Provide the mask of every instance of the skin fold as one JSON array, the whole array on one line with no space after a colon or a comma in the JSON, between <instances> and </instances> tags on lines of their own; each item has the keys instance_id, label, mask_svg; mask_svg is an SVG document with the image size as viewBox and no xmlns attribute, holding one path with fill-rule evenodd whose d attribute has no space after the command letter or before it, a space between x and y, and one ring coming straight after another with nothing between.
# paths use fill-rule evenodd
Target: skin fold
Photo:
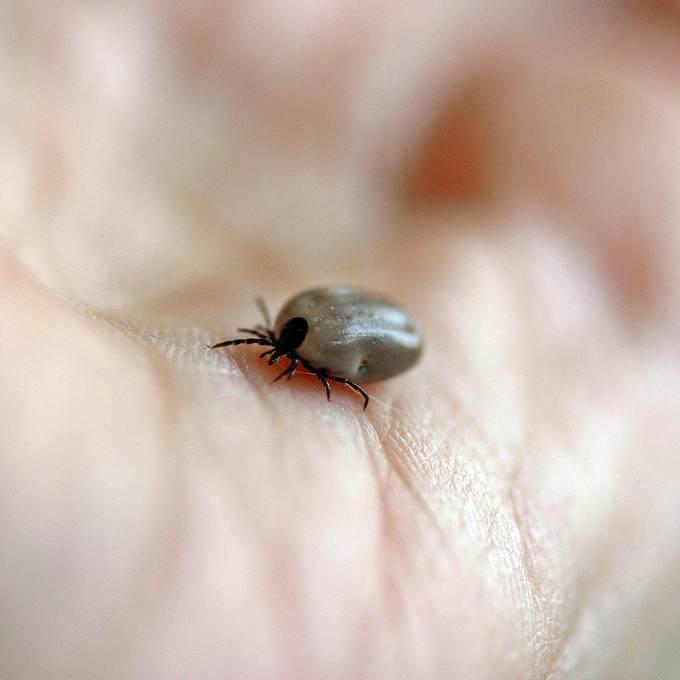
<instances>
[{"instance_id":1,"label":"skin fold","mask_svg":"<svg viewBox=\"0 0 680 680\"><path fill-rule=\"evenodd\" d=\"M5 74L0 85L0 153L4 175L0 203L0 677L9 679L430 678L554 680L676 678L680 667L680 273L680 87L680 13L673 2L555 3L442 2L64 3L12 2L0 8ZM338 384L328 405L318 380L300 370L293 381L270 382L281 371L257 359L258 346L212 351L205 347L257 322L256 294L265 297L274 314L290 295L316 285L350 285L384 292L417 316L427 347L418 365L400 377L371 386L369 409Z\"/></svg>"}]
</instances>

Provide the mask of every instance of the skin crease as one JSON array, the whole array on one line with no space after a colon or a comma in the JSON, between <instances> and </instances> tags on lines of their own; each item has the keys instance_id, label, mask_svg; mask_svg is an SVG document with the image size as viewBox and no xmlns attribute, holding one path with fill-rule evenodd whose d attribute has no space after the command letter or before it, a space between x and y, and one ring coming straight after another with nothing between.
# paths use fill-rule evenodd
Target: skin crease
<instances>
[{"instance_id":1,"label":"skin crease","mask_svg":"<svg viewBox=\"0 0 680 680\"><path fill-rule=\"evenodd\" d=\"M677 677L680 582L680 288L678 284L680 116L677 2L506 4L495 2L261 2L249 3L5 3L0 11L5 71L0 87L0 151L5 179L0 185L0 546L0 676L14 680L280 678L669 679ZM213 353L204 347L251 323L258 293L276 310L292 292L339 282L387 292L417 316L427 339L426 352L411 372L371 388L372 403L364 414L354 395L336 387L331 405L311 375L269 385L278 370L257 359L258 347Z\"/></svg>"}]
</instances>

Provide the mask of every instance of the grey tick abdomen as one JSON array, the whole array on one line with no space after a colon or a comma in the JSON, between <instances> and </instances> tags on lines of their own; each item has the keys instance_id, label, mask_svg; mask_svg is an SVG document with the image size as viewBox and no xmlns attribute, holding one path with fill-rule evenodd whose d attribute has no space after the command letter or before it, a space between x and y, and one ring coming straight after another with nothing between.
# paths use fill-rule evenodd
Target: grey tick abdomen
<instances>
[{"instance_id":1,"label":"grey tick abdomen","mask_svg":"<svg viewBox=\"0 0 680 680\"><path fill-rule=\"evenodd\" d=\"M296 350L300 357L316 367L324 369L331 374L366 383L384 380L404 372L417 361L422 351L423 341L419 326L410 314L390 301L361 291L343 287L328 287L309 290L295 296L284 305L276 319L275 330L278 337L282 328L291 318L300 317L306 319L309 329L303 342Z\"/></svg>"}]
</instances>

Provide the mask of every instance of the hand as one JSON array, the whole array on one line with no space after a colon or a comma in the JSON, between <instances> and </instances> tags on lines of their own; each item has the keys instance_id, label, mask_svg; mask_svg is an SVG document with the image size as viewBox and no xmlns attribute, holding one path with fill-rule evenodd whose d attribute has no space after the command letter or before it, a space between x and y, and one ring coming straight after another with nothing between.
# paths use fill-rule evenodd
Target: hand
<instances>
[{"instance_id":1,"label":"hand","mask_svg":"<svg viewBox=\"0 0 680 680\"><path fill-rule=\"evenodd\" d=\"M4 194L1 304L0 593L2 678L502 678L671 678L677 672L680 512L679 328L680 110L677 93L677 11L672 4L588 7L566 3L538 11L485 3L394 4L270 3L151 7L97 4L17 8L34 37L14 41L5 82ZM273 309L306 286L347 283L388 294L419 317L428 341L423 361L406 375L367 388L373 400L364 414L357 396L336 387L330 404L311 375L270 385L277 372L257 359L258 348L205 349L259 319L252 299L263 294Z\"/></svg>"}]
</instances>

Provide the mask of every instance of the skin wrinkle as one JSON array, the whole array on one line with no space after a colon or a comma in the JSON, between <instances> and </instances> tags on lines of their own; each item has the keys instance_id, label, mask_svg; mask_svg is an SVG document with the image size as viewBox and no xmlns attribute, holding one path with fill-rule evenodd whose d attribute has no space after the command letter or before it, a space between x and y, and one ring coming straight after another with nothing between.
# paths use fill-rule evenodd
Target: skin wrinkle
<instances>
[{"instance_id":1,"label":"skin wrinkle","mask_svg":"<svg viewBox=\"0 0 680 680\"><path fill-rule=\"evenodd\" d=\"M518 454L517 462L509 478L507 499L510 506L514 525L520 538L521 552L521 563L525 572L530 605L524 616L524 634L529 646L533 646L537 656L534 660L532 666L537 678L541 677L548 678L550 663L545 657L551 651L545 647L555 646L557 637L548 627L548 618L540 597L540 576L534 566L532 557L533 553L531 540L525 519L519 508L519 478L522 461Z\"/></svg>"},{"instance_id":2,"label":"skin wrinkle","mask_svg":"<svg viewBox=\"0 0 680 680\"><path fill-rule=\"evenodd\" d=\"M610 553L607 545L603 545L594 571L585 586L581 586L579 599L566 620L565 625L551 658L546 678L554 677L559 671L566 650L573 639L577 630L583 619L588 607L588 599L597 589L598 585L604 582L607 577L607 569L610 565Z\"/></svg>"},{"instance_id":3,"label":"skin wrinkle","mask_svg":"<svg viewBox=\"0 0 680 680\"><path fill-rule=\"evenodd\" d=\"M527 508L520 508L520 499L525 498L528 492L520 487L522 460L518 457L510 476L508 496L516 527L521 538L522 552L522 561L528 581L530 591L533 625L534 631L540 631L543 627L543 644L535 644L535 670L542 677L549 677L555 667L563 647L566 643L562 635L568 635L569 631L563 631L559 621L553 621L552 630L546 629L550 614L543 602L542 591L551 583L545 581L545 575L541 575L534 564L534 560L541 554L541 545L533 543L530 527L534 521L543 522L540 518L531 518L526 515ZM535 446L531 446L526 440L518 448L518 456L520 451L535 451ZM538 426L538 421L528 424L527 429L529 433L534 432ZM579 616L579 611L574 611L570 625L574 625ZM588 588L580 594L582 603L588 596ZM531 281L533 288L541 285ZM529 294L523 294L527 300Z\"/></svg>"},{"instance_id":4,"label":"skin wrinkle","mask_svg":"<svg viewBox=\"0 0 680 680\"><path fill-rule=\"evenodd\" d=\"M455 561L449 555L450 544L446 528L438 519L432 503L432 493L440 487L429 488L418 482L413 470L403 464L402 457L398 452L414 451L413 441L400 435L401 428L395 428L385 424L382 435L377 433L375 426L371 425L371 431L380 443L380 447L371 459L377 461L384 456L384 460L392 474L386 478L376 480L380 495L384 500L381 505L384 515L383 523L388 529L387 535L382 538L397 550L387 550L382 560L384 569L390 576L386 581L385 589L390 583L395 583L397 588L390 588L389 592L395 615L401 612L400 618L405 614L404 609L408 601L413 599L412 586L405 587L419 572L421 578L427 578L427 574L423 569L424 565L418 569L419 555L409 544L408 534L397 528L405 522L395 512L397 507L391 507L396 500L394 487L389 483L389 479L396 479L399 483L402 493L399 503L409 517L408 524L413 523L414 517L409 510L412 506L417 512L414 518L421 517L425 520L426 535L435 539L432 549L448 564L447 570L456 569ZM434 611L437 607L437 600L430 600L429 605ZM389 423L391 408L389 413L384 413ZM393 598L396 593L401 594L397 601ZM402 574L401 578L397 577L397 570ZM401 536L395 544L394 538ZM396 559L392 559L393 552Z\"/></svg>"},{"instance_id":5,"label":"skin wrinkle","mask_svg":"<svg viewBox=\"0 0 680 680\"><path fill-rule=\"evenodd\" d=\"M509 533L504 525L499 522L499 509L505 505L501 498L501 506L490 507L487 511L485 504L473 494L469 486L467 491L463 488L464 493L473 504L480 507L476 514L481 525L487 523L488 549L492 555L495 551L512 565L511 573L515 573L514 582L525 595L520 601L525 600L532 604L525 610L524 625L524 638L530 650L536 639L536 630L545 629L546 620L538 594L538 576L533 569L529 560L529 543L526 532L514 502L514 493L508 493L507 498L512 512L507 516L514 524L514 530ZM410 472L399 464L396 470L399 470L398 477L417 501L419 509L424 507L430 526L439 536L442 555L448 555L451 547L447 534L446 525L442 525L432 504L431 494L434 489L445 491L447 486L440 477L432 489L423 488L419 493L418 486L410 477L418 468L422 468L423 457L417 456L411 458L417 466ZM391 446L382 448L390 465L395 471L395 464L400 459L390 452L390 449L416 451L412 443L401 438L398 432L390 431L388 436L391 441ZM447 446L434 450L428 458L432 460L456 460ZM516 553L512 542L506 539L514 533L520 537L521 550L518 562L511 557ZM517 481L519 459L517 461L508 481L508 488L512 490ZM537 660L533 663L536 674L546 665ZM456 473L454 467L450 472L448 477L451 481ZM444 441L451 440L451 434L439 437ZM444 469L440 461L436 468ZM450 431L455 433L455 426ZM455 568L453 560L450 565Z\"/></svg>"},{"instance_id":6,"label":"skin wrinkle","mask_svg":"<svg viewBox=\"0 0 680 680\"><path fill-rule=\"evenodd\" d=\"M528 541L524 527L515 509L515 505L512 501L513 496L509 493L510 502L513 512L513 517L517 534L521 537L522 551L518 574L519 583L528 583L528 598L533 604L534 612L539 612L541 620L545 620L540 604L540 599L537 594L538 590L535 584L538 578L528 561ZM516 478L519 462L517 458L508 483L508 488L511 489L516 482ZM490 511L490 519L489 536L493 536L493 519L498 517L498 509ZM503 542L490 541L489 550L504 550ZM440 437L442 441L450 440L456 428L452 425L450 433ZM436 449L430 456L431 461L433 455L442 460L441 452L449 449ZM445 489L447 485L439 478L436 488ZM509 555L513 552L510 544L504 552ZM478 435L480 430L476 429L478 442L484 439ZM529 613L525 621L531 621L533 614ZM525 635L527 641L533 640L533 635ZM447 453L444 459L452 459L451 453ZM443 541L441 546L445 546L445 534L442 534ZM416 450L411 446L406 446L407 450ZM451 479L456 472L452 470L450 475ZM414 458L415 462L423 458ZM434 526L439 526L439 522L435 522ZM539 628L538 623L533 628ZM475 497L469 496L474 501ZM522 576L523 572L527 577ZM440 531L444 531L443 527Z\"/></svg>"},{"instance_id":7,"label":"skin wrinkle","mask_svg":"<svg viewBox=\"0 0 680 680\"><path fill-rule=\"evenodd\" d=\"M436 517L432 512L428 503L425 490L419 491L417 484L398 452L410 448L407 442L394 433L392 427L389 434L380 436L371 422L371 427L379 447L373 459L382 454L391 472L398 481L406 494L406 498L411 499L415 504L415 508L426 518L429 525L437 534L443 547L445 543L445 536L442 532ZM379 484L386 492L387 479L383 479ZM408 555L408 551L405 551L404 555Z\"/></svg>"},{"instance_id":8,"label":"skin wrinkle","mask_svg":"<svg viewBox=\"0 0 680 680\"><path fill-rule=\"evenodd\" d=\"M550 678L556 669L563 649L582 612L582 605L587 599L589 589L580 589L579 602L570 614L569 620L563 622L553 620L543 603L541 593L548 587L556 588L557 584L546 583L544 578L534 565L534 558L540 554L541 546L533 543L530 530L530 523L543 520L537 518L531 519L521 507L525 491L520 487L521 473L521 462L519 458L513 471L509 485L508 501L512 510L514 522L521 540L521 559L527 579L531 604L532 632L527 639L537 643L537 635L544 640L542 644L536 644L534 648L537 656L534 666L537 677ZM552 631L548 628L548 620L552 620ZM564 593L557 595L564 602Z\"/></svg>"},{"instance_id":9,"label":"skin wrinkle","mask_svg":"<svg viewBox=\"0 0 680 680\"><path fill-rule=\"evenodd\" d=\"M392 508L397 501L394 494L404 490L405 496L400 501L405 503L414 498L419 509L421 506L399 464L395 467L383 444L371 420L367 420L365 425L360 425L362 434L369 452L368 461L372 468L376 491L380 505L380 523L379 544L377 552L379 561L378 570L380 589L380 599L386 619L398 620L404 609L407 593L403 579L399 577L400 566L405 567L404 561L409 559L409 545L407 537L400 529ZM357 673L352 677L360 677L361 660L357 658ZM395 490L392 481L396 477L400 487Z\"/></svg>"}]
</instances>

